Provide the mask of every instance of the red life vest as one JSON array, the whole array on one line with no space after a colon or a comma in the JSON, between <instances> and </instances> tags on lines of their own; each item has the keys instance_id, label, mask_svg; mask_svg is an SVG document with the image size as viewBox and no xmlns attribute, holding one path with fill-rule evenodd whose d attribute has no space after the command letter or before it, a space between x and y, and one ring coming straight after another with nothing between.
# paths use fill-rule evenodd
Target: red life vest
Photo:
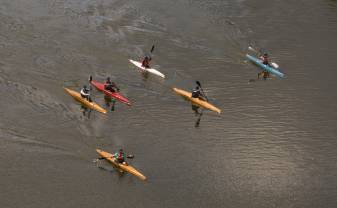
<instances>
[{"instance_id":1,"label":"red life vest","mask_svg":"<svg viewBox=\"0 0 337 208\"><path fill-rule=\"evenodd\" d=\"M119 160L120 160L124 159L123 154L124 153L119 152L117 158Z\"/></svg>"}]
</instances>

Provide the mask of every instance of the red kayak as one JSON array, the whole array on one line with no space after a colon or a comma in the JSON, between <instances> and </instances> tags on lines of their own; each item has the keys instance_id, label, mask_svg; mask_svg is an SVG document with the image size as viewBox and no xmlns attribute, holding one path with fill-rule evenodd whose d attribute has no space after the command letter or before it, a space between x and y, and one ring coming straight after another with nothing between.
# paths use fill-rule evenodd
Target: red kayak
<instances>
[{"instance_id":1,"label":"red kayak","mask_svg":"<svg viewBox=\"0 0 337 208\"><path fill-rule=\"evenodd\" d=\"M104 84L97 82L93 80L91 80L91 84L96 87L99 91L103 91L105 95L107 95L108 96L116 99L123 103L124 103L130 106L131 105L130 101L119 93L117 92L112 92L104 89Z\"/></svg>"}]
</instances>

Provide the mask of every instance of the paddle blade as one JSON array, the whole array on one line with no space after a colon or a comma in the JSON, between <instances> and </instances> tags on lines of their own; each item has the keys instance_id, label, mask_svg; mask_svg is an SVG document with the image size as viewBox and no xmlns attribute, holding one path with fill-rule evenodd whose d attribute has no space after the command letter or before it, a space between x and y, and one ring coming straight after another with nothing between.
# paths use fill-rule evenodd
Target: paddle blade
<instances>
[{"instance_id":1,"label":"paddle blade","mask_svg":"<svg viewBox=\"0 0 337 208\"><path fill-rule=\"evenodd\" d=\"M253 47L249 46L248 49L254 52L257 52Z\"/></svg>"},{"instance_id":2,"label":"paddle blade","mask_svg":"<svg viewBox=\"0 0 337 208\"><path fill-rule=\"evenodd\" d=\"M127 158L132 159L134 158L134 155L130 155L132 154L128 155L127 154Z\"/></svg>"},{"instance_id":3,"label":"paddle blade","mask_svg":"<svg viewBox=\"0 0 337 208\"><path fill-rule=\"evenodd\" d=\"M156 45L153 45L150 51L151 54L154 50L155 46Z\"/></svg>"},{"instance_id":4,"label":"paddle blade","mask_svg":"<svg viewBox=\"0 0 337 208\"><path fill-rule=\"evenodd\" d=\"M196 81L196 84L200 87L201 87L201 83L198 81Z\"/></svg>"},{"instance_id":5,"label":"paddle blade","mask_svg":"<svg viewBox=\"0 0 337 208\"><path fill-rule=\"evenodd\" d=\"M276 69L279 68L279 65L274 62L272 62L271 65L273 67Z\"/></svg>"}]
</instances>

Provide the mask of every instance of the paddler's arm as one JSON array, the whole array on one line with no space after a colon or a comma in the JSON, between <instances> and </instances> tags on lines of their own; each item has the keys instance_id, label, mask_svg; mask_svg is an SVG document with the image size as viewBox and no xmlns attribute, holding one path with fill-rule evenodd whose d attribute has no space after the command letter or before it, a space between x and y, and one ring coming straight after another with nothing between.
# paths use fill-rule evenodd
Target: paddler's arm
<instances>
[{"instance_id":1,"label":"paddler's arm","mask_svg":"<svg viewBox=\"0 0 337 208\"><path fill-rule=\"evenodd\" d=\"M113 87L115 87L119 93L120 90L116 84L117 83L113 83Z\"/></svg>"},{"instance_id":2,"label":"paddler's arm","mask_svg":"<svg viewBox=\"0 0 337 208\"><path fill-rule=\"evenodd\" d=\"M207 101L205 94L201 91L200 90L200 94L199 98L202 100Z\"/></svg>"}]
</instances>

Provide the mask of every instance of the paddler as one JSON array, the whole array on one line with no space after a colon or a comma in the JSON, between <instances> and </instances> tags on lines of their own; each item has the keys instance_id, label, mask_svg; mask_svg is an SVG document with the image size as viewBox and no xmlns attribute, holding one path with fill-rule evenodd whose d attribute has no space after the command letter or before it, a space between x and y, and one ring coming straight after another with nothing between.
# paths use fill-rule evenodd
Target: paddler
<instances>
[{"instance_id":1,"label":"paddler","mask_svg":"<svg viewBox=\"0 0 337 208\"><path fill-rule=\"evenodd\" d=\"M196 86L192 91L192 97L194 98L198 98L202 100L206 100L205 97L202 92L200 87L198 86Z\"/></svg>"},{"instance_id":2,"label":"paddler","mask_svg":"<svg viewBox=\"0 0 337 208\"><path fill-rule=\"evenodd\" d=\"M122 148L120 150L113 155L113 159L114 157L116 162L117 161L119 163L123 164L127 164L125 161L125 154Z\"/></svg>"},{"instance_id":3,"label":"paddler","mask_svg":"<svg viewBox=\"0 0 337 208\"><path fill-rule=\"evenodd\" d=\"M263 64L266 65L270 66L269 65L269 57L267 53L264 53L261 57L260 55L260 59L261 59Z\"/></svg>"},{"instance_id":4,"label":"paddler","mask_svg":"<svg viewBox=\"0 0 337 208\"><path fill-rule=\"evenodd\" d=\"M104 89L109 91L113 93L115 92L119 92L120 89L119 89L115 83L111 81L110 77L107 77L107 78L104 84ZM111 102L112 102L111 109L111 111L114 111L115 107L115 102L116 100L108 96L105 96L106 105L109 107Z\"/></svg>"},{"instance_id":5,"label":"paddler","mask_svg":"<svg viewBox=\"0 0 337 208\"><path fill-rule=\"evenodd\" d=\"M143 60L142 63L142 67L149 68L150 68L150 64L149 66L151 59L152 61L152 58L146 55Z\"/></svg>"},{"instance_id":6,"label":"paddler","mask_svg":"<svg viewBox=\"0 0 337 208\"><path fill-rule=\"evenodd\" d=\"M192 91L192 96L193 98L197 98L202 100L206 100L205 97L202 92L200 86L196 86ZM192 109L195 113L195 115L199 115L200 114L198 110L199 108L199 106L195 105L192 104Z\"/></svg>"},{"instance_id":7,"label":"paddler","mask_svg":"<svg viewBox=\"0 0 337 208\"><path fill-rule=\"evenodd\" d=\"M269 61L269 57L268 53L265 52L262 56L259 57L264 65L270 66ZM263 71L259 73L258 74L258 79L259 79L261 75L265 81L268 77L269 79L270 73L267 71Z\"/></svg>"},{"instance_id":8,"label":"paddler","mask_svg":"<svg viewBox=\"0 0 337 208\"><path fill-rule=\"evenodd\" d=\"M107 77L107 78L104 84L104 89L112 92L118 92L120 90L115 83L111 81L110 77Z\"/></svg>"},{"instance_id":9,"label":"paddler","mask_svg":"<svg viewBox=\"0 0 337 208\"><path fill-rule=\"evenodd\" d=\"M90 97L90 89L88 89L86 85L84 85L80 92L81 96L81 97L86 99L90 102L92 102L91 98Z\"/></svg>"}]
</instances>

